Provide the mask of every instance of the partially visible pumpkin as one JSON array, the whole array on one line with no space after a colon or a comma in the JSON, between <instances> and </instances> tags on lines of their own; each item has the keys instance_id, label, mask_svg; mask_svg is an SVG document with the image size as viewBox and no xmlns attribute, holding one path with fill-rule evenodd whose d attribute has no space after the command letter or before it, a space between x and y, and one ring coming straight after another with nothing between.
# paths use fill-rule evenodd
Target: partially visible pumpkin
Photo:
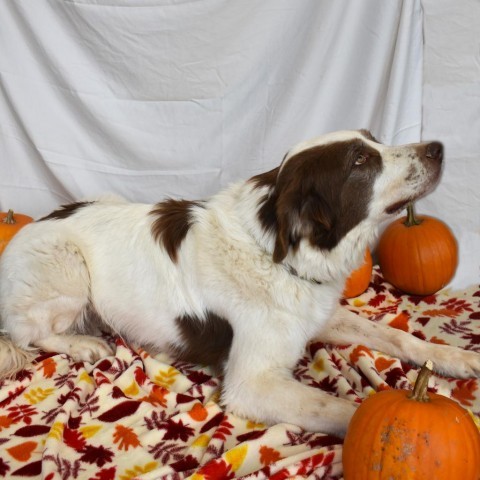
<instances>
[{"instance_id":1,"label":"partially visible pumpkin","mask_svg":"<svg viewBox=\"0 0 480 480\"><path fill-rule=\"evenodd\" d=\"M358 269L353 271L347 279L344 290L343 295L345 298L349 298L358 296L365 292L369 285L371 280L373 264L371 254L369 249L367 247L365 255L364 262Z\"/></svg>"},{"instance_id":2,"label":"partially visible pumpkin","mask_svg":"<svg viewBox=\"0 0 480 480\"><path fill-rule=\"evenodd\" d=\"M15 214L11 209L7 212L0 212L0 256L8 244L8 243L17 232L23 227L27 224L33 222L33 218L29 216L21 214Z\"/></svg>"},{"instance_id":3,"label":"partially visible pumpkin","mask_svg":"<svg viewBox=\"0 0 480 480\"><path fill-rule=\"evenodd\" d=\"M445 287L453 277L458 263L458 249L456 239L448 226L440 220L426 215L415 216L413 205L408 205L407 216L396 220L387 227L380 239L377 252L380 269L385 279L399 289L409 294L422 295L430 295Z\"/></svg>"},{"instance_id":4,"label":"partially visible pumpkin","mask_svg":"<svg viewBox=\"0 0 480 480\"><path fill-rule=\"evenodd\" d=\"M375 394L363 402L355 413L348 428L344 443L343 452L344 480L476 480L480 479L480 437L479 432L469 413L456 402L444 396L427 392L428 379L432 370L432 363L428 360L418 375L413 392L406 390L386 390Z\"/></svg>"}]
</instances>

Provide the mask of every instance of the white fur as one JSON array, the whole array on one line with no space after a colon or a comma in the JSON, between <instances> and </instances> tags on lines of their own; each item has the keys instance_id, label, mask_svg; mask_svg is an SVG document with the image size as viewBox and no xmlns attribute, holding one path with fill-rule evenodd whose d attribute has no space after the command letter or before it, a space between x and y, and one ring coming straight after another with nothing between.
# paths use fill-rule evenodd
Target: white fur
<instances>
[{"instance_id":1,"label":"white fur","mask_svg":"<svg viewBox=\"0 0 480 480\"><path fill-rule=\"evenodd\" d=\"M150 345L160 350L183 345L175 320L179 316L188 314L203 318L207 309L228 319L234 330L233 342L225 370L223 401L230 411L266 422L290 422L311 430L343 433L355 408L351 403L296 382L291 373L307 342L317 336L334 343L359 342L388 351L408 360L423 361L427 356L446 371L462 376L480 371L478 356L468 352L456 351L460 362L450 367L448 347L428 345L404 333L363 321L338 306L346 275L361 263L366 246L374 240L377 225L386 218L385 206L405 198L413 198L425 193L432 176L419 159L414 146L388 147L369 140L358 132L338 132L301 144L290 151L283 164L299 153L313 146L358 138L381 153L384 167L375 183L367 217L356 226L330 251L313 248L306 239L279 264L271 261L276 236L262 229L257 214L260 203L268 188L247 181L233 185L194 209L195 220L178 251L178 262L173 262L151 233L153 205L133 204L111 199L94 203L61 220L45 220L24 227L9 245L0 260L0 313L4 329L18 349L34 346L71 355L77 359L92 362L111 353L111 349L102 339L74 334L82 322L84 308L90 300L105 322L131 342ZM0 345L0 371L19 369L25 360L3 341ZM412 168L416 171L414 184L405 180ZM291 274L291 266L298 274Z\"/></svg>"}]
</instances>

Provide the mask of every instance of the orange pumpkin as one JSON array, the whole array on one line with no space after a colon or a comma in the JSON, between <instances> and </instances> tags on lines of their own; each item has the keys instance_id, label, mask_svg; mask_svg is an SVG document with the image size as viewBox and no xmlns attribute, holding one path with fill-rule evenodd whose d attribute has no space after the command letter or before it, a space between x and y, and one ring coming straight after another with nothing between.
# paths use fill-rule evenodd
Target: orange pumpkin
<instances>
[{"instance_id":1,"label":"orange pumpkin","mask_svg":"<svg viewBox=\"0 0 480 480\"><path fill-rule=\"evenodd\" d=\"M361 267L353 271L347 279L344 290L343 295L345 298L349 298L358 296L365 292L369 285L371 280L373 264L371 254L369 249L367 248L365 256L364 262Z\"/></svg>"},{"instance_id":2,"label":"orange pumpkin","mask_svg":"<svg viewBox=\"0 0 480 480\"><path fill-rule=\"evenodd\" d=\"M23 227L27 224L33 221L33 218L29 216L21 214L15 214L11 209L7 212L0 212L0 256L8 244L8 243L15 234Z\"/></svg>"},{"instance_id":3,"label":"orange pumpkin","mask_svg":"<svg viewBox=\"0 0 480 480\"><path fill-rule=\"evenodd\" d=\"M396 220L387 227L380 239L377 252L380 268L385 279L399 289L407 293L418 295L430 295L445 287L453 277L458 263L458 249L456 239L447 225L438 219L424 215L415 216L412 205L408 205L407 216Z\"/></svg>"},{"instance_id":4,"label":"orange pumpkin","mask_svg":"<svg viewBox=\"0 0 480 480\"><path fill-rule=\"evenodd\" d=\"M346 435L343 450L344 480L478 480L480 476L480 437L479 432L469 413L454 401L444 396L433 393L427 393L427 386L432 367L431 361L427 361L418 376L413 392L406 390L386 390L375 394L364 401L353 416Z\"/></svg>"}]
</instances>

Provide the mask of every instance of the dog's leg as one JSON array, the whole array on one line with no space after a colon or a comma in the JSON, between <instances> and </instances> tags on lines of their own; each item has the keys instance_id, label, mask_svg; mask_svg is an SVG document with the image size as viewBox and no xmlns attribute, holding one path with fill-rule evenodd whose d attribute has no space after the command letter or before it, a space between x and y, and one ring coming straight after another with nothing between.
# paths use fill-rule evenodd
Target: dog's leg
<instances>
[{"instance_id":1,"label":"dog's leg","mask_svg":"<svg viewBox=\"0 0 480 480\"><path fill-rule=\"evenodd\" d=\"M480 353L464 350L457 347L434 344L421 340L406 332L365 319L343 307L339 307L336 311L330 322L323 332L319 335L319 339L325 342L335 344L360 344L392 355L402 360L418 364L422 364L428 359L432 360L436 368L444 374L460 378L466 378L480 375Z\"/></svg>"},{"instance_id":2,"label":"dog's leg","mask_svg":"<svg viewBox=\"0 0 480 480\"><path fill-rule=\"evenodd\" d=\"M99 357L110 355L112 351L107 342L99 338L73 335L82 325L88 312L90 284L90 279L86 264L80 250L75 244L49 232L43 237L40 231L38 240L32 236L32 241L13 244L14 250L6 253L6 257L2 259L2 280L7 279L0 286L0 313L2 318L3 330L11 339L15 346L25 349L34 346L49 351L68 354L78 361L95 362ZM3 354L0 369L9 371L13 369L12 362L7 362ZM18 364L24 363L20 357Z\"/></svg>"},{"instance_id":3,"label":"dog's leg","mask_svg":"<svg viewBox=\"0 0 480 480\"><path fill-rule=\"evenodd\" d=\"M298 341L298 332L288 332L279 327L269 328L268 336L260 336L254 332L249 334L236 330L225 371L222 400L227 409L241 416L271 424L285 422L297 425L307 430L343 435L356 408L355 403L334 396L320 390L300 383L292 376L292 370L304 350L304 341Z\"/></svg>"},{"instance_id":4,"label":"dog's leg","mask_svg":"<svg viewBox=\"0 0 480 480\"><path fill-rule=\"evenodd\" d=\"M99 359L113 354L112 348L101 338L85 335L67 335L54 335L35 341L35 345L46 351L51 351L59 353L65 353L70 356L76 361L83 361L93 363Z\"/></svg>"},{"instance_id":5,"label":"dog's leg","mask_svg":"<svg viewBox=\"0 0 480 480\"><path fill-rule=\"evenodd\" d=\"M7 327L11 328L10 335L14 343L24 348L32 345L49 352L64 353L70 356L76 361L85 361L93 363L100 358L111 355L113 353L111 348L105 340L97 337L86 335L70 334L71 329L82 323L83 303L82 299L60 296L44 302L37 303L29 308L22 316L18 314L13 317L8 317Z\"/></svg>"}]
</instances>

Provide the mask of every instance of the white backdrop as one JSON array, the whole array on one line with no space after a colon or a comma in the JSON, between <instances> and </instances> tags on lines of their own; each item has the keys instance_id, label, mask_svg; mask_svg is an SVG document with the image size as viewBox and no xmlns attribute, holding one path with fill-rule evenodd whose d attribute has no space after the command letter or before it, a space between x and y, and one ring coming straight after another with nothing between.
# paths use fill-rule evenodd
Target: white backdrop
<instances>
[{"instance_id":1,"label":"white backdrop","mask_svg":"<svg viewBox=\"0 0 480 480\"><path fill-rule=\"evenodd\" d=\"M449 0L423 0L425 19L425 55L423 111L423 138L439 137L446 146L446 162L442 182L434 193L420 202L419 208L444 220L453 230L459 242L459 267L451 286L460 288L473 283L480 284L480 73L480 0L453 1Z\"/></svg>"},{"instance_id":2,"label":"white backdrop","mask_svg":"<svg viewBox=\"0 0 480 480\"><path fill-rule=\"evenodd\" d=\"M296 142L331 130L368 127L381 140L388 143L406 143L420 140L422 124L422 13L420 0L235 0L3 0L0 6L0 210L10 208L36 216L47 213L58 204L111 191L135 201L155 202L167 196L193 198L208 196L230 182L277 166L286 150ZM432 121L425 135L435 139L442 133ZM441 197L421 206L426 213L437 208ZM456 180L466 183L473 179L457 170ZM442 218L448 217L457 207L442 207ZM463 239L463 232L454 232Z\"/></svg>"}]
</instances>

